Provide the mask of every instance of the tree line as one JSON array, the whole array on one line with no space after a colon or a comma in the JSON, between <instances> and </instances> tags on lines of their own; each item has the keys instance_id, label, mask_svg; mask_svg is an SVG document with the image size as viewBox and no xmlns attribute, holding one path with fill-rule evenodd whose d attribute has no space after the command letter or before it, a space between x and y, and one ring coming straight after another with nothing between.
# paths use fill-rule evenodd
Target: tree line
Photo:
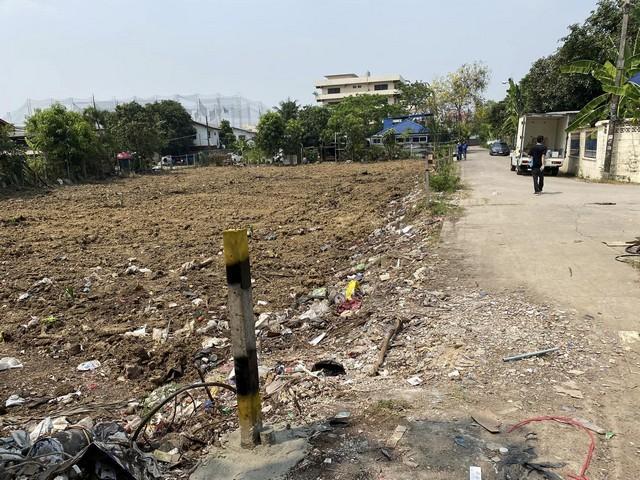
<instances>
[{"instance_id":1,"label":"tree line","mask_svg":"<svg viewBox=\"0 0 640 480\"><path fill-rule=\"evenodd\" d=\"M478 121L485 137L511 139L515 137L517 128L517 119L525 113L541 113L559 111L580 111L569 130L572 130L608 118L608 105L612 93L621 97L618 113L619 118L639 119L640 105L640 87L629 80L640 71L640 0L631 0L630 19L621 88L615 86L616 64L622 19L622 0L600 0L583 23L570 25L566 36L562 38L555 52L534 61L526 75L517 83L510 79L504 100L486 102L478 112Z\"/></svg>"},{"instance_id":2,"label":"tree line","mask_svg":"<svg viewBox=\"0 0 640 480\"><path fill-rule=\"evenodd\" d=\"M431 138L436 140L466 138L475 131L475 112L484 102L483 96L489 83L490 73L488 68L480 63L462 65L459 69L431 82L419 81L404 81L399 86L400 94L396 103L390 105L386 97L375 95L356 95L345 98L338 103L320 106L310 105L300 106L296 100L287 99L281 102L275 110L262 116L258 124L255 146L248 153L254 158L266 158L275 156L280 152L291 155L300 154L301 149L309 149L311 157L321 145L339 145L349 160L373 160L390 157L396 150L389 134L380 146L367 144L367 139L382 129L383 119L388 117L426 113L423 121L430 131Z\"/></svg>"},{"instance_id":3,"label":"tree line","mask_svg":"<svg viewBox=\"0 0 640 480\"><path fill-rule=\"evenodd\" d=\"M103 178L114 171L116 153L125 151L133 153L133 162L137 168L147 168L156 153L167 155L184 153L192 144L196 133L189 114L180 103L170 100L144 105L134 102L119 104L113 112L89 107L81 112L71 111L59 104L37 111L27 119L25 127L26 146L18 145L10 139L11 128L6 126L0 130L0 184L11 185L21 185L31 183L47 183L62 177L79 181L90 178Z\"/></svg>"}]
</instances>

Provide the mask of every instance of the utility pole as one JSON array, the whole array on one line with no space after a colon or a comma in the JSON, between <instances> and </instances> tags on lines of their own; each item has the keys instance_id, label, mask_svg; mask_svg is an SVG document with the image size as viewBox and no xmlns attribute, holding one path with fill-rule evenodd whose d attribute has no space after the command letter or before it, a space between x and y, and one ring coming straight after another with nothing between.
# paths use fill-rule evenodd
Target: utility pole
<instances>
[{"instance_id":1,"label":"utility pole","mask_svg":"<svg viewBox=\"0 0 640 480\"><path fill-rule=\"evenodd\" d=\"M618 118L619 95L612 93L610 105L610 118L608 128L608 132L604 164L604 171L605 175L609 175L611 168L613 147L615 135L615 130L619 119ZM619 46L618 57L616 65L617 71L615 81L615 85L617 88L621 87L622 79L624 70L625 52L629 19L630 5L630 0L624 0L623 7L623 16Z\"/></svg>"}]
</instances>

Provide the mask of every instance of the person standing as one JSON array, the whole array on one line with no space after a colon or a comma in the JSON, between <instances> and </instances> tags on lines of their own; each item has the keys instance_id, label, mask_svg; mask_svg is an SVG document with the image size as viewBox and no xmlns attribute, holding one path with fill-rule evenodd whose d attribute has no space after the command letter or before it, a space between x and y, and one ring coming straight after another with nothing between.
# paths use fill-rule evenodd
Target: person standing
<instances>
[{"instance_id":1,"label":"person standing","mask_svg":"<svg viewBox=\"0 0 640 480\"><path fill-rule=\"evenodd\" d=\"M467 160L467 156L468 144L467 140L464 140L462 144L462 149L463 157L465 161Z\"/></svg>"},{"instance_id":2,"label":"person standing","mask_svg":"<svg viewBox=\"0 0 640 480\"><path fill-rule=\"evenodd\" d=\"M463 159L463 146L461 141L458 141L456 148L457 150L457 160L460 161Z\"/></svg>"},{"instance_id":3,"label":"person standing","mask_svg":"<svg viewBox=\"0 0 640 480\"><path fill-rule=\"evenodd\" d=\"M547 152L547 148L544 144L544 136L537 136L536 143L529 151L529 156L533 159L531 164L534 189L534 194L540 195L542 192L544 184L544 165Z\"/></svg>"}]
</instances>

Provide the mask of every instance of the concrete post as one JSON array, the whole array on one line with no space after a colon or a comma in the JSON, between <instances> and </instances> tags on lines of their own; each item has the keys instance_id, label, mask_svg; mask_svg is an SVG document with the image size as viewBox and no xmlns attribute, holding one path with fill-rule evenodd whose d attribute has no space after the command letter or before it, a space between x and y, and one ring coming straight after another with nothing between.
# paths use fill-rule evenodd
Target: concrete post
<instances>
[{"instance_id":1,"label":"concrete post","mask_svg":"<svg viewBox=\"0 0 640 480\"><path fill-rule=\"evenodd\" d=\"M237 402L241 439L241 447L246 448L252 448L260 442L260 432L262 425L258 367L256 348L255 325L252 303L251 280L247 230L228 230L223 233L224 252L228 289L228 310L237 389Z\"/></svg>"}]
</instances>

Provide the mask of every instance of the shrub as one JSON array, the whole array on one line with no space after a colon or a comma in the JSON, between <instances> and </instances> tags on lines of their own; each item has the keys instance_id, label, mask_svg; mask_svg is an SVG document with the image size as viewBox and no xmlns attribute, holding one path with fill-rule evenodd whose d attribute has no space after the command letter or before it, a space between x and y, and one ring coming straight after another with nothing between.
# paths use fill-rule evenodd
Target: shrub
<instances>
[{"instance_id":1,"label":"shrub","mask_svg":"<svg viewBox=\"0 0 640 480\"><path fill-rule=\"evenodd\" d=\"M429 182L432 190L439 192L454 192L460 188L460 178L454 164L448 163L440 166L435 173L429 176Z\"/></svg>"}]
</instances>

